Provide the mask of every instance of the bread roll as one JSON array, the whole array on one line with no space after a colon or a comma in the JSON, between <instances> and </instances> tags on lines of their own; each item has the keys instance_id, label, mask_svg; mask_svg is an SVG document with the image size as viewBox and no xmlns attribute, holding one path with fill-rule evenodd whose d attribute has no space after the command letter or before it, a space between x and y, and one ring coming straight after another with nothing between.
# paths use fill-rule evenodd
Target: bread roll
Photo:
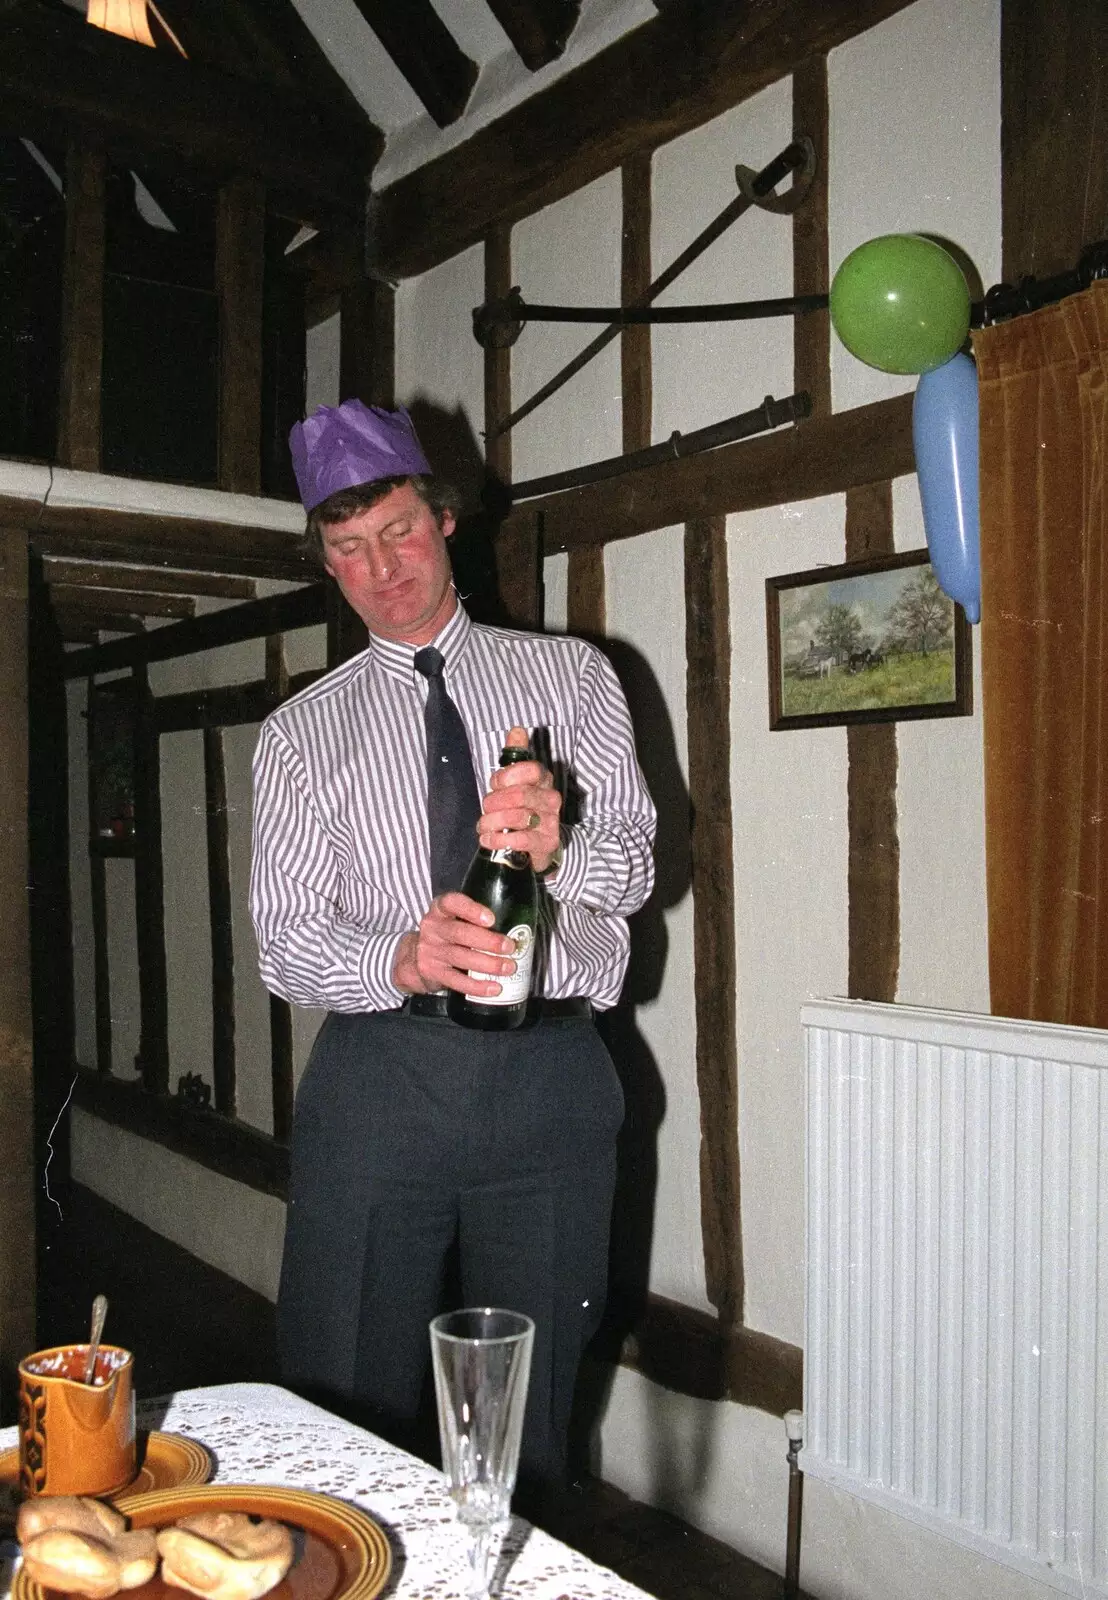
<instances>
[{"instance_id":1,"label":"bread roll","mask_svg":"<svg viewBox=\"0 0 1108 1600\"><path fill-rule=\"evenodd\" d=\"M24 1566L30 1577L46 1588L85 1595L92 1600L107 1600L121 1590L135 1588L149 1581L158 1567L156 1541L152 1529L118 1533L110 1543L82 1532L59 1527L50 1527L22 1543Z\"/></svg>"},{"instance_id":2,"label":"bread roll","mask_svg":"<svg viewBox=\"0 0 1108 1600\"><path fill-rule=\"evenodd\" d=\"M242 1512L206 1512L181 1519L175 1526L159 1531L157 1538L164 1581L208 1600L257 1600L281 1582L293 1561L293 1544L290 1532L284 1525L269 1520L256 1522Z\"/></svg>"},{"instance_id":3,"label":"bread roll","mask_svg":"<svg viewBox=\"0 0 1108 1600\"><path fill-rule=\"evenodd\" d=\"M59 1528L109 1542L126 1530L126 1519L113 1508L92 1498L65 1496L38 1496L25 1501L19 1508L16 1525L16 1536L22 1544L49 1529Z\"/></svg>"}]
</instances>

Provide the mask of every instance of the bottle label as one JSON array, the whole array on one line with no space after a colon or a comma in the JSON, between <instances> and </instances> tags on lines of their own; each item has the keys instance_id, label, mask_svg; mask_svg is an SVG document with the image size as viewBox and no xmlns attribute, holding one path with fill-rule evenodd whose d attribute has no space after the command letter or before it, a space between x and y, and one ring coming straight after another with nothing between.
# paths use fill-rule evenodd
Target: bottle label
<instances>
[{"instance_id":1,"label":"bottle label","mask_svg":"<svg viewBox=\"0 0 1108 1600\"><path fill-rule=\"evenodd\" d=\"M502 986L499 995L477 997L477 1004L492 1006L514 1006L526 1001L530 994L532 965L534 952L534 934L531 926L520 924L508 930L505 936L513 940L515 948L511 954L516 963L516 972L510 976L492 975L472 970L467 974L474 979L498 982Z\"/></svg>"}]
</instances>

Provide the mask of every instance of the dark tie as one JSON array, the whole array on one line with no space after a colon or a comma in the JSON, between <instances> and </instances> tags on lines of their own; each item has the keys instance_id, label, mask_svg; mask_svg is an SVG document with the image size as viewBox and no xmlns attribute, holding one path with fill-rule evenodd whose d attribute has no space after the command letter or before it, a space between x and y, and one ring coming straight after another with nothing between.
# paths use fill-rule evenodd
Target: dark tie
<instances>
[{"instance_id":1,"label":"dark tie","mask_svg":"<svg viewBox=\"0 0 1108 1600\"><path fill-rule=\"evenodd\" d=\"M461 715L446 689L443 675L444 659L440 651L427 646L415 653L414 667L429 680L425 711L426 751L428 782L428 811L432 892L436 895L459 888L477 847L476 826L482 811L468 741Z\"/></svg>"}]
</instances>

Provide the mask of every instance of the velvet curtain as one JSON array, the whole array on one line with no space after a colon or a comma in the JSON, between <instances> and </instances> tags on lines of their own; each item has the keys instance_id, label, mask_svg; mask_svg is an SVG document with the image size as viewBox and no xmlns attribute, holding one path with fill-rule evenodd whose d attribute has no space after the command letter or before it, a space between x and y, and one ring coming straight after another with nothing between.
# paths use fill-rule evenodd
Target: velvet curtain
<instances>
[{"instance_id":1,"label":"velvet curtain","mask_svg":"<svg viewBox=\"0 0 1108 1600\"><path fill-rule=\"evenodd\" d=\"M981 331L973 338L979 373L982 599L982 693L985 747L986 851L991 1002L993 1014L1108 1028L1108 587L1106 469L1108 454L1108 281L1048 308Z\"/></svg>"}]
</instances>

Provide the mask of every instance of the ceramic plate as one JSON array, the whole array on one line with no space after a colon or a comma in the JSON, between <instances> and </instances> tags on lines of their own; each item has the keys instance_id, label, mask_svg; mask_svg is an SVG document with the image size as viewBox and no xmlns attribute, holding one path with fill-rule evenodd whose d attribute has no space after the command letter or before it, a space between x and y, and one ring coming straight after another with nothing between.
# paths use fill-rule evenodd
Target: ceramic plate
<instances>
[{"instance_id":1,"label":"ceramic plate","mask_svg":"<svg viewBox=\"0 0 1108 1600\"><path fill-rule=\"evenodd\" d=\"M391 1567L391 1550L383 1531L366 1514L342 1502L311 1491L278 1488L214 1485L119 1496L115 1503L134 1528L167 1526L181 1517L207 1511L237 1511L286 1523L293 1533L296 1551L293 1564L284 1581L269 1592L268 1600L373 1600L385 1585ZM21 1569L16 1575L11 1600L64 1600L55 1591L42 1588ZM128 1592L127 1600L181 1600L181 1590L166 1585L158 1574L150 1583Z\"/></svg>"},{"instance_id":2,"label":"ceramic plate","mask_svg":"<svg viewBox=\"0 0 1108 1600\"><path fill-rule=\"evenodd\" d=\"M152 1432L139 1438L140 1467L134 1480L123 1489L106 1498L116 1503L122 1496L206 1484L212 1476L213 1462L210 1453L196 1441L175 1434ZM18 1483L19 1453L17 1447L0 1454L0 1527L13 1524L20 1497Z\"/></svg>"}]
</instances>

